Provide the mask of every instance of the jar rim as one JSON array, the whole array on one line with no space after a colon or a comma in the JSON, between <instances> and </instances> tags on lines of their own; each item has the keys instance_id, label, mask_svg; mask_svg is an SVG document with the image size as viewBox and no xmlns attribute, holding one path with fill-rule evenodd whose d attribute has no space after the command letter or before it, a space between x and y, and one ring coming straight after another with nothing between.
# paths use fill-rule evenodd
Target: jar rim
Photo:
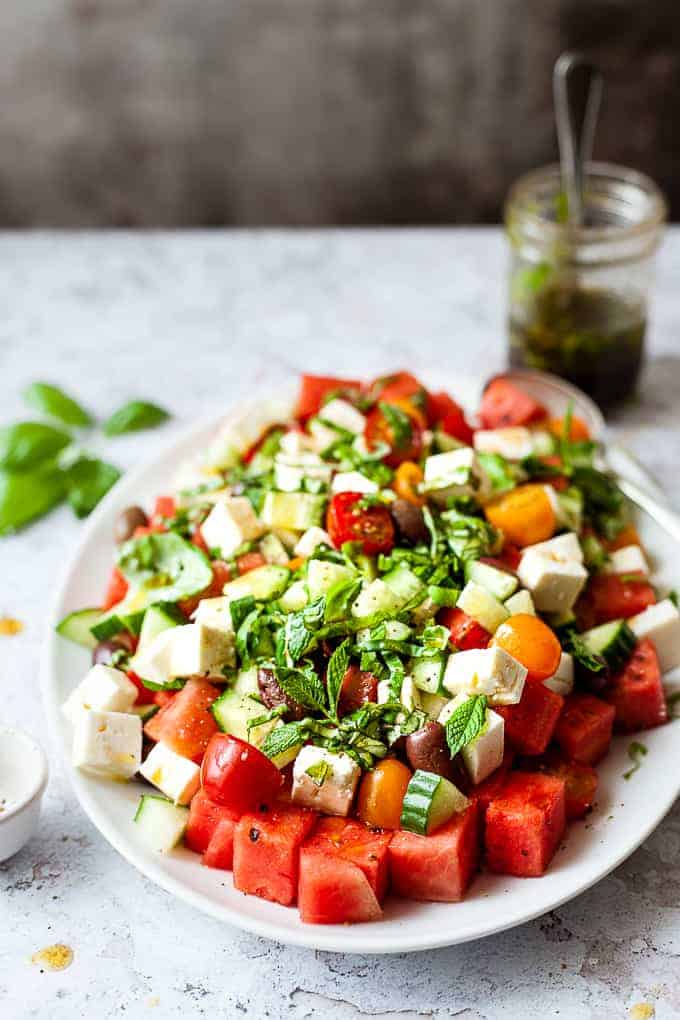
<instances>
[{"instance_id":1,"label":"jar rim","mask_svg":"<svg viewBox=\"0 0 680 1020\"><path fill-rule=\"evenodd\" d=\"M562 191L560 165L555 163L532 170L521 176L511 187L504 205L504 219L508 225L512 212L521 217L522 230L537 239L540 234L547 241L563 238L569 232L571 243L578 247L599 244L616 243L641 238L663 226L668 216L668 203L661 189L648 175L630 168L607 162L591 162L586 164L584 176L584 191L590 181L602 185L610 182L612 194L617 187L636 190L641 213L635 218L631 217L628 223L586 225L575 229L548 216L541 210L537 211L535 200L538 191L554 182L554 194L556 198Z\"/></svg>"}]
</instances>

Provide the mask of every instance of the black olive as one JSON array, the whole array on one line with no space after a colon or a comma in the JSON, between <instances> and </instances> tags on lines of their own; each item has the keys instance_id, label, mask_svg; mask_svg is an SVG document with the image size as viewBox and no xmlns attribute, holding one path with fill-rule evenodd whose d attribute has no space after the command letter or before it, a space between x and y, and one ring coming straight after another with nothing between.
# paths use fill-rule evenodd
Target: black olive
<instances>
[{"instance_id":1,"label":"black olive","mask_svg":"<svg viewBox=\"0 0 680 1020\"><path fill-rule=\"evenodd\" d=\"M405 744L406 756L411 768L431 772L453 781L455 776L455 771L446 740L444 727L438 722L430 721L423 727L407 736Z\"/></svg>"},{"instance_id":2,"label":"black olive","mask_svg":"<svg viewBox=\"0 0 680 1020\"><path fill-rule=\"evenodd\" d=\"M414 544L428 540L428 532L423 513L421 508L407 500L398 498L390 504L390 511L400 538L409 543Z\"/></svg>"},{"instance_id":3,"label":"black olive","mask_svg":"<svg viewBox=\"0 0 680 1020\"><path fill-rule=\"evenodd\" d=\"M127 655L131 654L133 650L133 642L131 636L124 632L116 637L98 642L92 653L92 663L106 665L116 664L116 660L121 658L120 653Z\"/></svg>"},{"instance_id":4,"label":"black olive","mask_svg":"<svg viewBox=\"0 0 680 1020\"><path fill-rule=\"evenodd\" d=\"M116 542L120 544L132 538L136 529L148 525L148 517L142 508L138 506L130 506L119 513L114 526L114 537Z\"/></svg>"}]
</instances>

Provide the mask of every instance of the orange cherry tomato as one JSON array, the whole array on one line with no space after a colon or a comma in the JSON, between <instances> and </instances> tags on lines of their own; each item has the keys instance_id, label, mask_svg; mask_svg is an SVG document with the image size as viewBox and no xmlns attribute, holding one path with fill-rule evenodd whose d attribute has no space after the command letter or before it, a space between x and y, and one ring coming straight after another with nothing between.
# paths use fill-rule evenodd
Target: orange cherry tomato
<instances>
[{"instance_id":1,"label":"orange cherry tomato","mask_svg":"<svg viewBox=\"0 0 680 1020\"><path fill-rule=\"evenodd\" d=\"M395 477L393 487L398 496L415 505L420 506L424 505L425 501L424 497L419 494L418 489L419 484L423 482L423 473L418 465L411 461L405 461L397 468Z\"/></svg>"},{"instance_id":2,"label":"orange cherry tomato","mask_svg":"<svg viewBox=\"0 0 680 1020\"><path fill-rule=\"evenodd\" d=\"M518 614L509 618L496 630L491 644L502 648L528 669L528 679L541 681L553 676L559 665L561 654L561 646L554 632L539 618L529 614Z\"/></svg>"},{"instance_id":3,"label":"orange cherry tomato","mask_svg":"<svg viewBox=\"0 0 680 1020\"><path fill-rule=\"evenodd\" d=\"M293 558L289 561L287 565L291 572L293 572L300 568L305 562L305 557L301 556L298 556Z\"/></svg>"},{"instance_id":4,"label":"orange cherry tomato","mask_svg":"<svg viewBox=\"0 0 680 1020\"><path fill-rule=\"evenodd\" d=\"M523 547L552 538L557 526L557 520L553 505L544 485L533 483L520 486L486 507L485 511L487 518L492 525L502 531L507 541Z\"/></svg>"},{"instance_id":5,"label":"orange cherry tomato","mask_svg":"<svg viewBox=\"0 0 680 1020\"><path fill-rule=\"evenodd\" d=\"M569 437L570 441L575 442L586 441L590 439L590 433L588 427L584 421L577 417L572 417ZM564 434L564 417L550 418L547 424L549 432L558 438L562 438Z\"/></svg>"},{"instance_id":6,"label":"orange cherry tomato","mask_svg":"<svg viewBox=\"0 0 680 1020\"><path fill-rule=\"evenodd\" d=\"M388 400L389 403L400 408L419 425L421 429L427 428L427 418L425 412L415 404L412 400L407 397L398 397Z\"/></svg>"},{"instance_id":7,"label":"orange cherry tomato","mask_svg":"<svg viewBox=\"0 0 680 1020\"><path fill-rule=\"evenodd\" d=\"M643 546L636 528L629 524L624 527L615 538L606 543L606 546L609 551L615 551L630 545Z\"/></svg>"},{"instance_id":8,"label":"orange cherry tomato","mask_svg":"<svg viewBox=\"0 0 680 1020\"><path fill-rule=\"evenodd\" d=\"M394 758L386 758L379 762L374 769L364 775L359 791L357 807L357 815L365 824L375 827L391 829L399 829L403 799L412 774L409 768Z\"/></svg>"}]
</instances>

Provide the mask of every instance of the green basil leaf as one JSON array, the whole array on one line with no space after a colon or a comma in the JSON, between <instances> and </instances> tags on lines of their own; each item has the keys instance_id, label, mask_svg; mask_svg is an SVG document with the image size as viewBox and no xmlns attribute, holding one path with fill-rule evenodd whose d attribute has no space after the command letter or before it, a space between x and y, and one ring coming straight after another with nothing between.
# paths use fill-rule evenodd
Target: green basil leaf
<instances>
[{"instance_id":1,"label":"green basil leaf","mask_svg":"<svg viewBox=\"0 0 680 1020\"><path fill-rule=\"evenodd\" d=\"M468 699L457 708L446 723L446 737L452 759L464 747L471 743L482 731L486 723L487 699L485 695L477 695Z\"/></svg>"},{"instance_id":2,"label":"green basil leaf","mask_svg":"<svg viewBox=\"0 0 680 1020\"><path fill-rule=\"evenodd\" d=\"M170 416L167 411L155 404L143 401L131 401L113 413L103 426L104 433L108 436L114 436L126 433L155 427L166 421Z\"/></svg>"},{"instance_id":3,"label":"green basil leaf","mask_svg":"<svg viewBox=\"0 0 680 1020\"><path fill-rule=\"evenodd\" d=\"M123 544L118 560L118 568L133 587L140 587L153 591L154 602L167 601L172 602L197 594L207 588L212 579L212 570L208 557L194 545L172 532L146 535Z\"/></svg>"},{"instance_id":4,"label":"green basil leaf","mask_svg":"<svg viewBox=\"0 0 680 1020\"><path fill-rule=\"evenodd\" d=\"M0 536L9 534L21 528L33 520L42 516L63 500L65 495L65 482L62 472L52 465L30 472L14 472L0 471Z\"/></svg>"},{"instance_id":5,"label":"green basil leaf","mask_svg":"<svg viewBox=\"0 0 680 1020\"><path fill-rule=\"evenodd\" d=\"M349 665L350 657L350 640L348 637L335 649L328 662L326 688L331 714L336 718L338 703L343 681Z\"/></svg>"},{"instance_id":6,"label":"green basil leaf","mask_svg":"<svg viewBox=\"0 0 680 1020\"><path fill-rule=\"evenodd\" d=\"M58 387L44 382L37 382L28 386L23 395L25 402L34 409L65 424L80 427L86 427L94 424L91 416L85 409Z\"/></svg>"},{"instance_id":7,"label":"green basil leaf","mask_svg":"<svg viewBox=\"0 0 680 1020\"><path fill-rule=\"evenodd\" d=\"M0 428L0 468L14 471L31 469L42 462L53 458L71 442L71 436L65 431L40 422L24 422Z\"/></svg>"},{"instance_id":8,"label":"green basil leaf","mask_svg":"<svg viewBox=\"0 0 680 1020\"><path fill-rule=\"evenodd\" d=\"M120 477L120 471L114 466L96 458L81 457L70 466L64 473L67 489L67 499L77 517L81 518L88 515Z\"/></svg>"}]
</instances>

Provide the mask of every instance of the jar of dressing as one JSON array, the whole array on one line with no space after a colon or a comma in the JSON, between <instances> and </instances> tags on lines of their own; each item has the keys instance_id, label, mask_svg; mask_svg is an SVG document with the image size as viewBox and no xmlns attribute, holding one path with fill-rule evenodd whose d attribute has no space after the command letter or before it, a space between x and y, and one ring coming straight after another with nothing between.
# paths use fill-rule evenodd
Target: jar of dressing
<instances>
[{"instance_id":1,"label":"jar of dressing","mask_svg":"<svg viewBox=\"0 0 680 1020\"><path fill-rule=\"evenodd\" d=\"M649 177L632 170L607 163L588 163L584 180L582 225L575 227L568 224L559 165L544 167L521 177L509 192L505 207L505 224L511 252L509 287L509 360L511 367L538 369L562 376L583 389L602 405L610 405L626 397L635 387L642 363L654 258L668 213L664 195Z\"/></svg>"}]
</instances>

